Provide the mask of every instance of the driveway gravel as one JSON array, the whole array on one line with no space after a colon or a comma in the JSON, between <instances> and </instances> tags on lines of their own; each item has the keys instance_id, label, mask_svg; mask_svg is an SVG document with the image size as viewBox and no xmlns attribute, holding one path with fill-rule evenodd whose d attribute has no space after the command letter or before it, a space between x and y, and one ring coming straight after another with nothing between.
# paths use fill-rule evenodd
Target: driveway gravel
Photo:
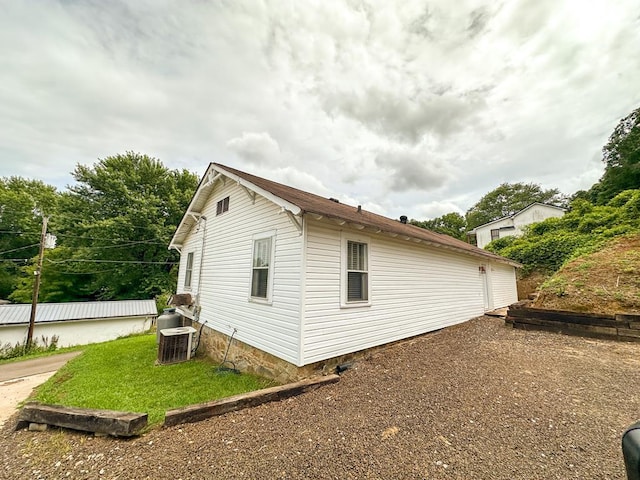
<instances>
[{"instance_id":1,"label":"driveway gravel","mask_svg":"<svg viewBox=\"0 0 640 480\"><path fill-rule=\"evenodd\" d=\"M225 415L199 423L154 430L135 440L121 440L52 429L42 433L4 430L0 432L0 478L219 479L626 479L619 441L626 427L640 418L640 344L578 338L542 332L524 332L506 327L501 319L481 317L463 324L401 343L370 355L343 374L340 382L291 399Z\"/></svg>"}]
</instances>

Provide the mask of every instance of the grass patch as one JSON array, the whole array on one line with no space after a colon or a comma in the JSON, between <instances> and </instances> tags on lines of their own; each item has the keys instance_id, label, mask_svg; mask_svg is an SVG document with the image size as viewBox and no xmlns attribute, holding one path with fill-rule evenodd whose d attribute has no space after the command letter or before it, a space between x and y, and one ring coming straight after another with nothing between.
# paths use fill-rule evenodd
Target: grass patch
<instances>
[{"instance_id":1,"label":"grass patch","mask_svg":"<svg viewBox=\"0 0 640 480\"><path fill-rule=\"evenodd\" d=\"M139 412L146 412L149 416L149 426L163 421L166 410L183 406L209 401L274 385L270 381L253 375L216 372L216 365L208 359L198 359L171 365L155 365L157 354L155 334L129 337L99 344L84 346L82 354L71 361L37 390L34 400L46 403L77 407Z\"/></svg>"}]
</instances>

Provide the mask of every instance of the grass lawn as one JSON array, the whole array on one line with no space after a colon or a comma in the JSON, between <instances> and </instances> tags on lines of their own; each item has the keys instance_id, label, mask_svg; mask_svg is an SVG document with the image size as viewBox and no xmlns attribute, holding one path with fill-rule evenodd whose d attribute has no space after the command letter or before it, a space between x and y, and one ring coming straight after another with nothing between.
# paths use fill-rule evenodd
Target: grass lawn
<instances>
[{"instance_id":1,"label":"grass lawn","mask_svg":"<svg viewBox=\"0 0 640 480\"><path fill-rule=\"evenodd\" d=\"M154 365L157 355L156 336L152 334L129 337L99 344L83 346L83 353L68 363L36 391L34 400L46 403L78 407L149 413L149 426L162 422L166 410L192 404L199 403L272 386L273 382L256 376L216 371L216 365L208 359L198 359L171 365Z\"/></svg>"}]
</instances>

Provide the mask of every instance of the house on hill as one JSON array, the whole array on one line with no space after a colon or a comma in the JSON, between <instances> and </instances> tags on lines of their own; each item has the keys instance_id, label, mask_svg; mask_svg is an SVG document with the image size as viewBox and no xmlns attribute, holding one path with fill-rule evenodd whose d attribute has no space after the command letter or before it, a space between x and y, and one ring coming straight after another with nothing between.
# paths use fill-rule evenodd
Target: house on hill
<instances>
[{"instance_id":1,"label":"house on hill","mask_svg":"<svg viewBox=\"0 0 640 480\"><path fill-rule=\"evenodd\" d=\"M220 359L233 338L228 358L239 368L286 381L332 368L356 352L456 324L517 301L515 262L450 237L382 216L367 211L218 164L212 163L208 168L169 245L181 253L176 301L177 310L194 324L202 324L201 339L209 354Z\"/></svg>"},{"instance_id":2,"label":"house on hill","mask_svg":"<svg viewBox=\"0 0 640 480\"><path fill-rule=\"evenodd\" d=\"M478 248L483 248L489 243L494 240L508 236L519 236L523 234L523 228L528 225L539 222L553 217L560 218L566 213L566 209L552 205L536 202L529 205L523 209L513 214L479 226L470 231L469 234L476 236L477 244Z\"/></svg>"}]
</instances>

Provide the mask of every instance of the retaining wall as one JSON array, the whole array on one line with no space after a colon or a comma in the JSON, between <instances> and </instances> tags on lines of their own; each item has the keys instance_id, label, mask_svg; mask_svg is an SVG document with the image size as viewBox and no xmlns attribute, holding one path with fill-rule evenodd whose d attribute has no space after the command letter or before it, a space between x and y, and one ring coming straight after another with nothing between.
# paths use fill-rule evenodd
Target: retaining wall
<instances>
[{"instance_id":1,"label":"retaining wall","mask_svg":"<svg viewBox=\"0 0 640 480\"><path fill-rule=\"evenodd\" d=\"M541 330L572 335L628 341L640 342L640 314L618 313L614 315L582 313L566 311L529 308L530 301L522 301L509 306L505 322L516 328L526 330Z\"/></svg>"}]
</instances>

